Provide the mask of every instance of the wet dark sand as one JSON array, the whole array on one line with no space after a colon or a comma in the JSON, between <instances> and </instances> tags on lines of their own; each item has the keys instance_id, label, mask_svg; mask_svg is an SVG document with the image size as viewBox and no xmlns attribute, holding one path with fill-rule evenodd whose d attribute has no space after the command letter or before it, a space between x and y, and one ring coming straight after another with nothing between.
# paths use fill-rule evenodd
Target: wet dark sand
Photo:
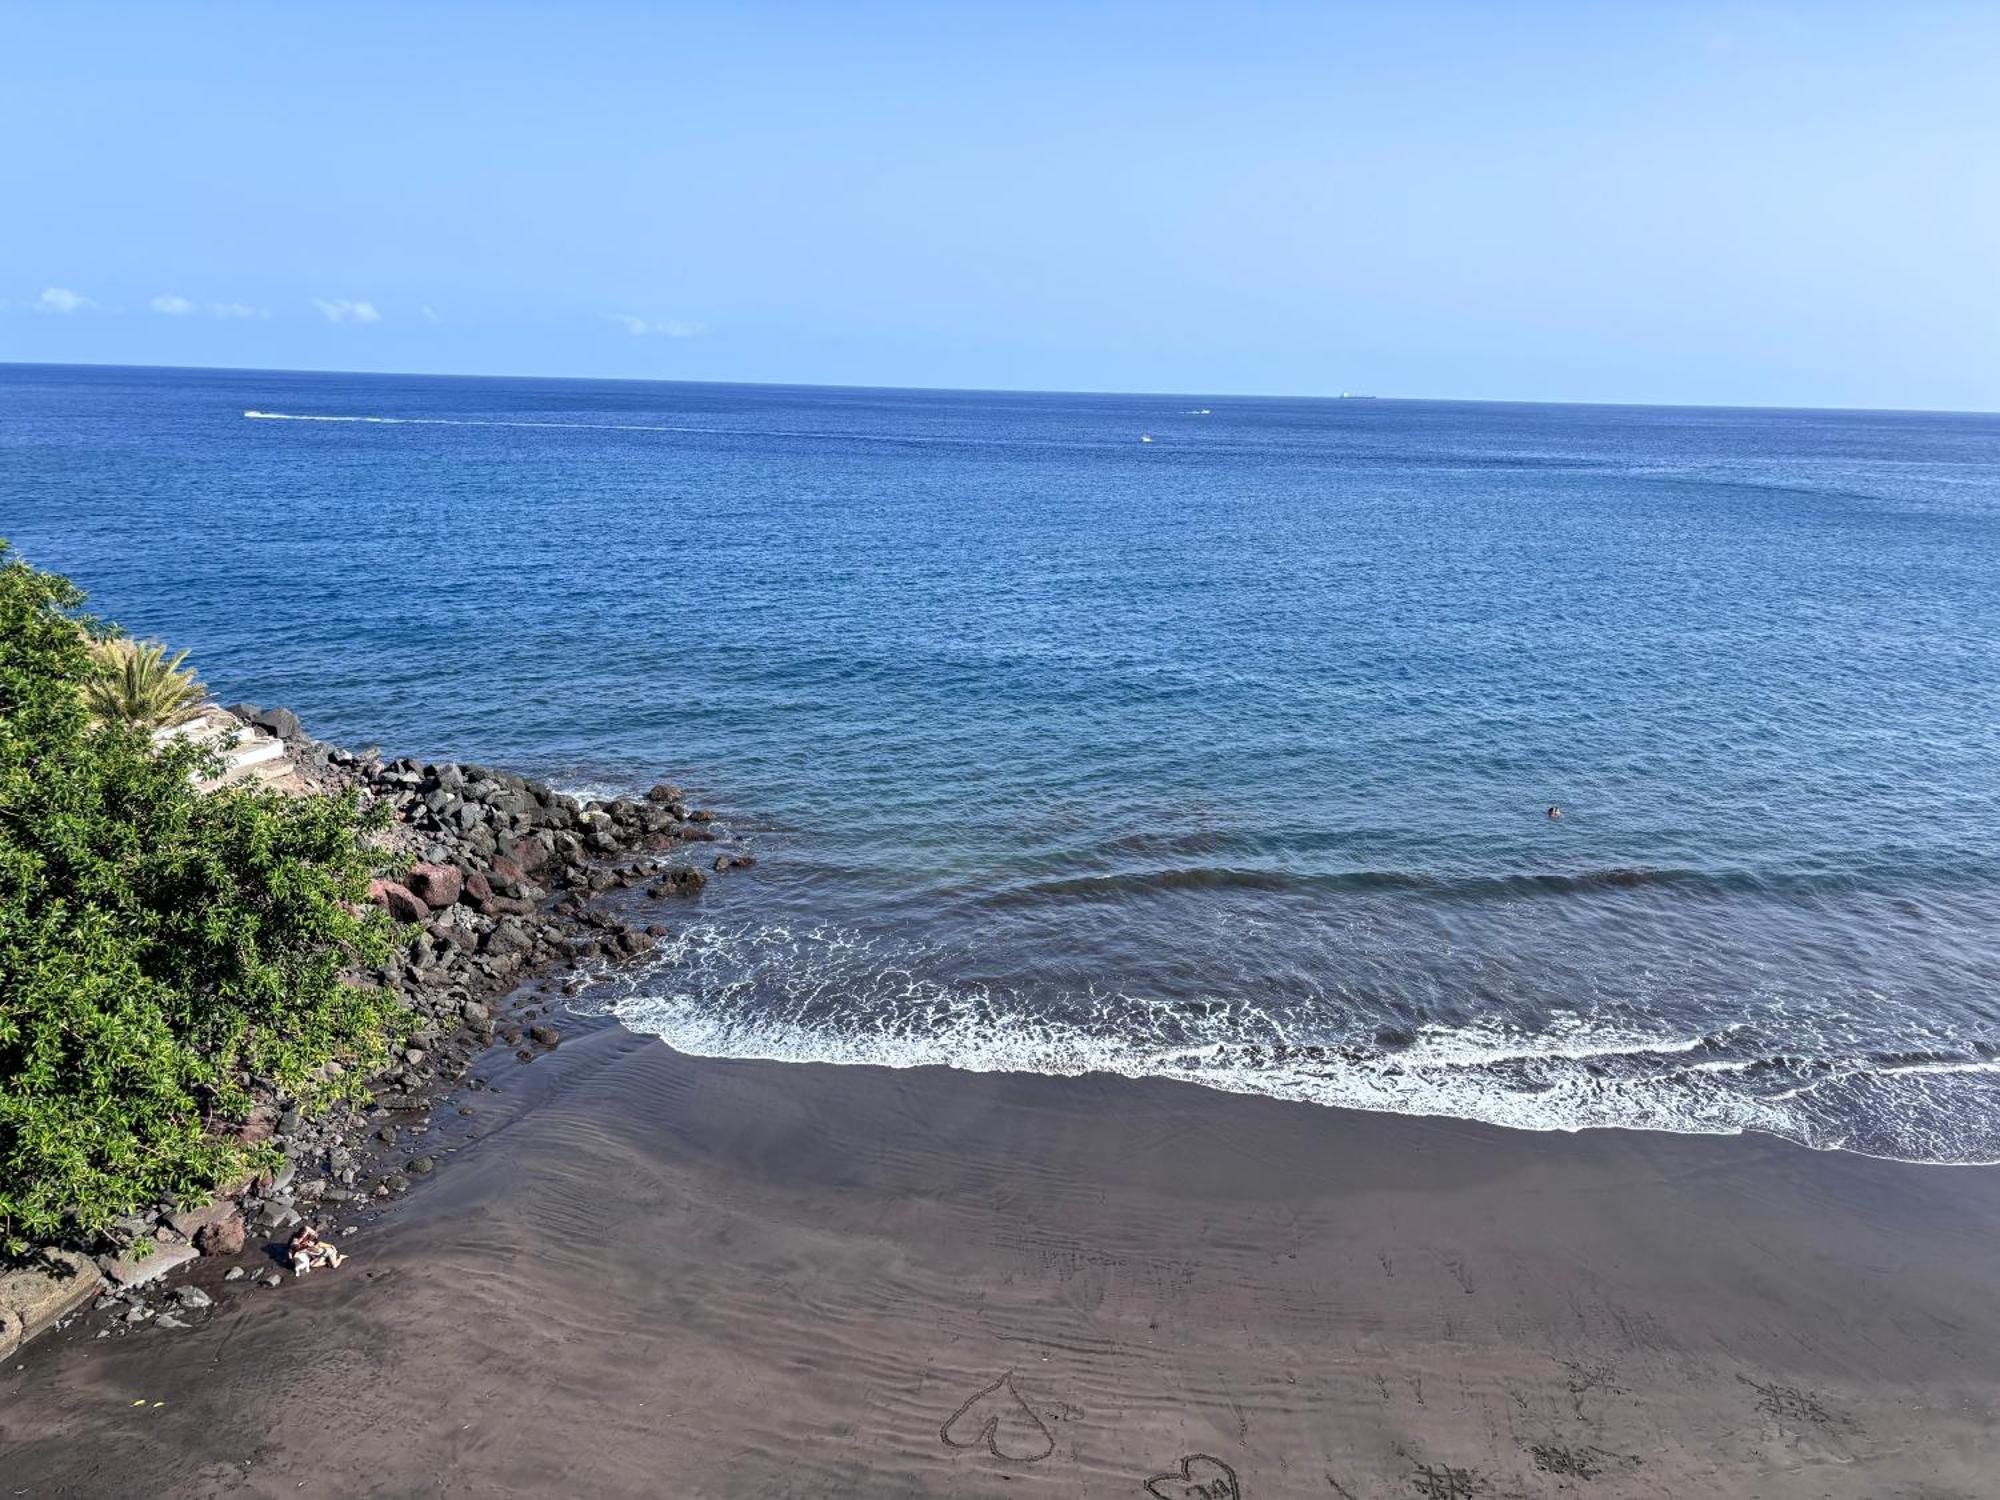
<instances>
[{"instance_id":1,"label":"wet dark sand","mask_svg":"<svg viewBox=\"0 0 2000 1500\"><path fill-rule=\"evenodd\" d=\"M1522 1134L1231 1097L1186 1085L705 1062L607 1026L528 1066L496 1064L504 1095L477 1097L476 1139L401 1207L347 1242L356 1258L342 1271L229 1298L196 1331L45 1341L0 1378L0 1496L1095 1496L1200 1500L1318 1497L1989 1497L2000 1493L2000 1171L1903 1167L1747 1138Z\"/></svg>"}]
</instances>

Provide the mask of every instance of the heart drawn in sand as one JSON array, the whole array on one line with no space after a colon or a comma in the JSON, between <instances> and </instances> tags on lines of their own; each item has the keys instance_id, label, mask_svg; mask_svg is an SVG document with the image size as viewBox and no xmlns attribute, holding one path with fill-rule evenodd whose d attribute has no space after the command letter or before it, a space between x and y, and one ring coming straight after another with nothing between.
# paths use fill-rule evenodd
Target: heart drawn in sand
<instances>
[{"instance_id":1,"label":"heart drawn in sand","mask_svg":"<svg viewBox=\"0 0 2000 1500\"><path fill-rule=\"evenodd\" d=\"M1205 1454L1194 1454L1181 1458L1178 1471L1154 1476L1146 1481L1145 1488L1156 1500L1242 1500L1235 1470L1221 1460Z\"/></svg>"},{"instance_id":2,"label":"heart drawn in sand","mask_svg":"<svg viewBox=\"0 0 2000 1500\"><path fill-rule=\"evenodd\" d=\"M1046 1425L1014 1389L1011 1370L969 1397L940 1428L940 1437L947 1447L965 1449L983 1447L996 1458L1009 1462L1032 1463L1046 1459L1055 1449L1055 1439Z\"/></svg>"}]
</instances>

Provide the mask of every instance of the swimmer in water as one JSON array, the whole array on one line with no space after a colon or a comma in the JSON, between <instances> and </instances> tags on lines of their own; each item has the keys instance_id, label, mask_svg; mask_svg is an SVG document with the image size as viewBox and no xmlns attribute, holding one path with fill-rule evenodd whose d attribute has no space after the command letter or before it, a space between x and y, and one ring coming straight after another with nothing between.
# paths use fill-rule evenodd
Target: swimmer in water
<instances>
[{"instance_id":1,"label":"swimmer in water","mask_svg":"<svg viewBox=\"0 0 2000 1500\"><path fill-rule=\"evenodd\" d=\"M1563 816L1562 808L1558 805L1550 805L1547 810L1547 817L1552 820L1561 820Z\"/></svg>"}]
</instances>

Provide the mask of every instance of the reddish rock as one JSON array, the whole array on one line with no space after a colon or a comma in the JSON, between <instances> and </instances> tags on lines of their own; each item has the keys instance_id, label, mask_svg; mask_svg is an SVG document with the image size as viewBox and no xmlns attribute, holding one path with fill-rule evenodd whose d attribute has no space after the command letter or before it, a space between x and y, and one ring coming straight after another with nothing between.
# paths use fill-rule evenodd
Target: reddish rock
<instances>
[{"instance_id":1,"label":"reddish rock","mask_svg":"<svg viewBox=\"0 0 2000 1500\"><path fill-rule=\"evenodd\" d=\"M492 874L497 881L517 886L528 884L527 872L515 860L504 855L496 855L491 863Z\"/></svg>"},{"instance_id":2,"label":"reddish rock","mask_svg":"<svg viewBox=\"0 0 2000 1500\"><path fill-rule=\"evenodd\" d=\"M531 875L545 868L551 856L551 846L540 838L530 838L519 843L503 847L502 854L514 863L526 874Z\"/></svg>"},{"instance_id":3,"label":"reddish rock","mask_svg":"<svg viewBox=\"0 0 2000 1500\"><path fill-rule=\"evenodd\" d=\"M242 1213L236 1212L197 1230L194 1240L197 1249L205 1256L223 1256L239 1254L245 1247L246 1229Z\"/></svg>"},{"instance_id":4,"label":"reddish rock","mask_svg":"<svg viewBox=\"0 0 2000 1500\"><path fill-rule=\"evenodd\" d=\"M495 897L493 889L485 874L475 870L467 870L463 876L461 900L477 909L481 909Z\"/></svg>"},{"instance_id":5,"label":"reddish rock","mask_svg":"<svg viewBox=\"0 0 2000 1500\"><path fill-rule=\"evenodd\" d=\"M377 878L369 882L369 898L385 909L396 921L408 923L421 922L429 915L429 909L425 902L401 883Z\"/></svg>"},{"instance_id":6,"label":"reddish rock","mask_svg":"<svg viewBox=\"0 0 2000 1500\"><path fill-rule=\"evenodd\" d=\"M441 864L419 863L410 870L403 883L414 895L432 909L446 908L459 900L463 887L463 874L455 867Z\"/></svg>"}]
</instances>

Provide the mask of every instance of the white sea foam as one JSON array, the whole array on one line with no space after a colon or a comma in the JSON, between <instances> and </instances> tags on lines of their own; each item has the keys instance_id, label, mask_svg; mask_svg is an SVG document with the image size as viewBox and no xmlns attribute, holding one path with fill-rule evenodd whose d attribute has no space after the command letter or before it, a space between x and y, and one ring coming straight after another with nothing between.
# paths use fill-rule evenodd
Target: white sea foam
<instances>
[{"instance_id":1,"label":"white sea foam","mask_svg":"<svg viewBox=\"0 0 2000 1500\"><path fill-rule=\"evenodd\" d=\"M552 790L580 801L601 803L632 794L632 787L627 783L592 777L567 777L559 774L543 778L545 784Z\"/></svg>"},{"instance_id":2,"label":"white sea foam","mask_svg":"<svg viewBox=\"0 0 2000 1500\"><path fill-rule=\"evenodd\" d=\"M1660 1034L1568 1013L1533 1031L1501 1022L1420 1026L1404 1047L1327 1046L1294 1037L1286 1014L1240 999L1189 1006L1106 991L1065 998L1062 1017L1035 1012L985 987L926 978L928 954L894 948L840 928L695 924L666 942L648 966L607 980L606 1003L624 1023L692 1054L730 1058L1077 1075L1095 1072L1196 1082L1215 1089L1346 1108L1466 1119L1537 1132L1626 1127L1689 1134L1764 1132L1821 1148L1932 1162L1992 1159L1982 1132L1955 1127L1964 1106L1898 1074L2000 1072L2000 1063L1942 1062L1885 1068L1834 1062L1790 1088L1752 1090L1739 1075L1772 1070L1769 1058L1690 1058L1717 1039ZM1843 1086L1895 1092L1869 1101L1870 1134L1857 1138L1836 1096Z\"/></svg>"}]
</instances>

